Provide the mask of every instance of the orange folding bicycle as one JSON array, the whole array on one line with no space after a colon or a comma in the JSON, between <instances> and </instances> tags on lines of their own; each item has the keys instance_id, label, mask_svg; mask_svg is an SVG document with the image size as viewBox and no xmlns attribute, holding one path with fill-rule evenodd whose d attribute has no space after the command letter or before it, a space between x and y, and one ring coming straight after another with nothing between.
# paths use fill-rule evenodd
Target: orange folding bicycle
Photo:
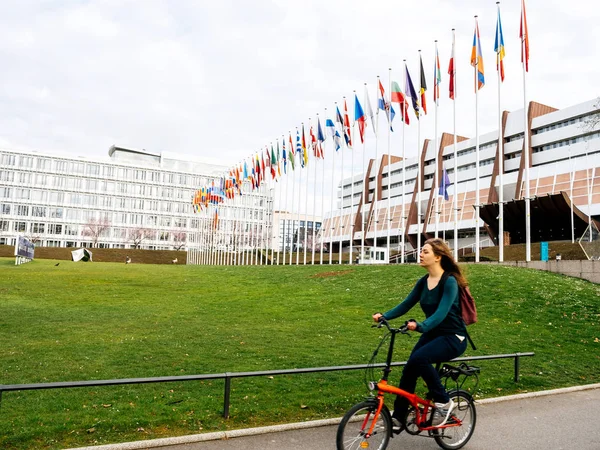
<instances>
[{"instance_id":1,"label":"orange folding bicycle","mask_svg":"<svg viewBox=\"0 0 600 450\"><path fill-rule=\"evenodd\" d=\"M375 350L365 373L370 395L366 400L355 405L347 412L339 424L336 441L338 450L351 450L366 449L385 450L393 434L391 414L383 399L386 393L404 396L409 401L409 407L405 431L412 435L421 435L433 438L441 448L451 450L460 449L467 443L473 434L476 423L476 411L473 398L467 391L462 389L465 381L473 375L477 387L479 368L461 363L458 367L447 364L438 367L439 374L456 406L447 422L440 426L432 425L432 418L435 406L433 402L388 384L388 379L391 369L395 339L397 334L409 334L406 325L399 328L392 328L386 320L381 318L379 323L373 326L379 328L384 326L389 330ZM386 361L383 367L383 376L379 382L374 381L375 368L382 366L375 363L378 352L389 337L389 345ZM449 379L452 386L448 389Z\"/></svg>"}]
</instances>

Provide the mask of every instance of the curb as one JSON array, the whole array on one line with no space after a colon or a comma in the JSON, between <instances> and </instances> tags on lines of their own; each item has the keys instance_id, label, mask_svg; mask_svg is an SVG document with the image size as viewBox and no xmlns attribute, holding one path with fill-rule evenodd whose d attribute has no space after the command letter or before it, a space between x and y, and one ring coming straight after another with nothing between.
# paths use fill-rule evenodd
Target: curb
<instances>
[{"instance_id":1,"label":"curb","mask_svg":"<svg viewBox=\"0 0 600 450\"><path fill-rule=\"evenodd\" d=\"M193 443L227 439L285 431L305 429L332 425L336 425L341 421L341 417L337 418L327 419L269 426L199 434L167 438L163 438L123 443L73 448L70 450L138 450ZM479 404L492 404L507 401L561 394L594 389L600 389L600 383L556 389L551 390L532 392L479 400L475 400Z\"/></svg>"}]
</instances>

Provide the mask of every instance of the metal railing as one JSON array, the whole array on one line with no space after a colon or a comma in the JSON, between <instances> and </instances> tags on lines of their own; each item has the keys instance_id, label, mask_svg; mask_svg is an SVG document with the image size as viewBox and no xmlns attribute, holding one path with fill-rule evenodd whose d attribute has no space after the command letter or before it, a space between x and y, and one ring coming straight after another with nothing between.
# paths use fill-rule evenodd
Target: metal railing
<instances>
[{"instance_id":1,"label":"metal railing","mask_svg":"<svg viewBox=\"0 0 600 450\"><path fill-rule=\"evenodd\" d=\"M231 380L235 378L242 378L297 374L357 370L366 369L369 365L336 366L329 367L290 369L247 372L229 372L213 374L207 374L142 378L135 378L104 380L74 381L68 382L56 382L25 384L0 385L0 406L2 399L2 394L5 392L31 390L92 387L119 385L140 384L221 379L225 379L223 418L229 418L231 391ZM534 352L518 353L494 355L465 357L453 359L452 362L504 359L514 358L514 381L519 382L520 358L535 356ZM406 361L392 363L392 366L404 366ZM384 363L375 365L375 367L383 367Z\"/></svg>"}]
</instances>

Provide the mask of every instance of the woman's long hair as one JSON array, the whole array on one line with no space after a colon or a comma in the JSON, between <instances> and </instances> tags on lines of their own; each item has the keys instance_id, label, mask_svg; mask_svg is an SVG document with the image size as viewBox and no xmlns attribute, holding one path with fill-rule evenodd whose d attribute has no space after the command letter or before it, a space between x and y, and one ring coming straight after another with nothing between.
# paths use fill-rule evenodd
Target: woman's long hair
<instances>
[{"instance_id":1,"label":"woman's long hair","mask_svg":"<svg viewBox=\"0 0 600 450\"><path fill-rule=\"evenodd\" d=\"M461 288L467 287L468 283L459 266L455 261L451 251L447 244L442 239L436 238L425 240L424 244L430 244L434 254L441 257L440 263L443 270L454 276L458 284Z\"/></svg>"}]
</instances>

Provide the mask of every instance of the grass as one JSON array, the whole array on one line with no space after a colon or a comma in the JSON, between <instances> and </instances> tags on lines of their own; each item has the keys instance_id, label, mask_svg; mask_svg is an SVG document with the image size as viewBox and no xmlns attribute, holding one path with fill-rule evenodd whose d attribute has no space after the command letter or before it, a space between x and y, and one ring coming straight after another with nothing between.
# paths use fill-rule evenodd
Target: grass
<instances>
[{"instance_id":1,"label":"grass","mask_svg":"<svg viewBox=\"0 0 600 450\"><path fill-rule=\"evenodd\" d=\"M406 295L423 269L415 266L291 266L216 267L103 263L79 263L38 260L16 267L12 259L0 257L0 384L7 384L161 376L365 364L383 331L370 328L370 314L390 308ZM154 438L339 416L367 394L361 371L237 379L232 382L231 419L222 419L223 384L221 380L3 393L0 411L0 449L53 449ZM474 393L478 398L600 382L600 285L551 273L501 266L465 265L477 301L480 322L469 329L479 350L468 349L465 356L534 351L537 356L521 360L521 382L513 383L512 360L482 362L481 382ZM398 341L396 360L406 360L415 338ZM414 311L414 318L422 318L420 311Z\"/></svg>"}]
</instances>

